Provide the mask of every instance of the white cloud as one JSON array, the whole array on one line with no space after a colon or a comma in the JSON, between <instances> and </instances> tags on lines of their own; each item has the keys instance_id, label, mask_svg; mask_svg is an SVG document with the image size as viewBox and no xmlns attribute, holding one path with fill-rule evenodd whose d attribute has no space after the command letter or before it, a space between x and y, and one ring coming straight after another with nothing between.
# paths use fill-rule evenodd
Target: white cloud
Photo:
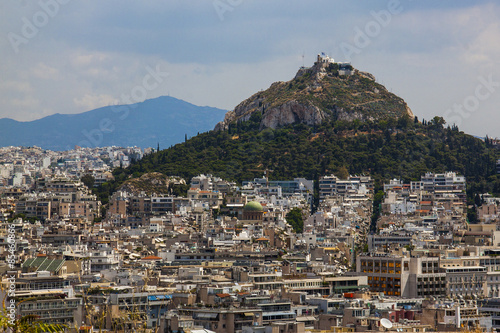
<instances>
[{"instance_id":1,"label":"white cloud","mask_svg":"<svg viewBox=\"0 0 500 333\"><path fill-rule=\"evenodd\" d=\"M46 80L56 80L61 78L59 69L54 67L49 66L46 64L41 62L36 65L36 66L32 71L33 75L38 78Z\"/></svg>"},{"instance_id":2,"label":"white cloud","mask_svg":"<svg viewBox=\"0 0 500 333\"><path fill-rule=\"evenodd\" d=\"M31 108L29 109L38 108L40 105L40 101L37 99L33 97L28 96L28 97L22 99L14 98L9 100L9 103L11 107L16 108Z\"/></svg>"},{"instance_id":3,"label":"white cloud","mask_svg":"<svg viewBox=\"0 0 500 333\"><path fill-rule=\"evenodd\" d=\"M464 53L464 61L474 66L481 64L490 67L498 64L498 60L500 56L500 45L496 41L500 40L500 26L496 21L485 26L478 34L467 46L466 50Z\"/></svg>"},{"instance_id":4,"label":"white cloud","mask_svg":"<svg viewBox=\"0 0 500 333\"><path fill-rule=\"evenodd\" d=\"M34 90L32 86L29 82L23 81L8 80L4 82L0 81L0 91L13 92L30 93Z\"/></svg>"},{"instance_id":5,"label":"white cloud","mask_svg":"<svg viewBox=\"0 0 500 333\"><path fill-rule=\"evenodd\" d=\"M74 98L73 101L75 105L79 108L83 108L86 110L91 110L99 107L117 104L118 100L112 96L108 95L100 94L102 95L96 95L86 94L80 98Z\"/></svg>"},{"instance_id":6,"label":"white cloud","mask_svg":"<svg viewBox=\"0 0 500 333\"><path fill-rule=\"evenodd\" d=\"M102 63L110 59L110 55L101 52L91 53L81 53L84 51L78 50L80 51L76 54L72 56L71 63L75 66L79 67L94 65L97 63Z\"/></svg>"}]
</instances>

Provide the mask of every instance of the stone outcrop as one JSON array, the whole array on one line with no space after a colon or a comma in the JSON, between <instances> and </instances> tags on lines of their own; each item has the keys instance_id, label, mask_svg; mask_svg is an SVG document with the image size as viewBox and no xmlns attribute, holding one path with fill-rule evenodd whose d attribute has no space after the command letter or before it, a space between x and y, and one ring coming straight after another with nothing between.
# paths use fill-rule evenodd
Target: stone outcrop
<instances>
[{"instance_id":1,"label":"stone outcrop","mask_svg":"<svg viewBox=\"0 0 500 333\"><path fill-rule=\"evenodd\" d=\"M258 117L253 118L254 121L260 119L260 129L269 128L274 129L296 123L300 123L308 125L317 125L326 120L360 121L374 121L390 118L398 118L407 115L414 119L413 113L403 100L390 92L383 86L376 82L375 76L369 73L356 70L348 63L335 63L332 58L319 56L317 62L311 67L301 67L293 79L287 82L275 82L268 89L255 94L242 102L232 111L227 112L223 121L215 125L215 130L223 130L228 129L230 123L248 121L258 111Z\"/></svg>"},{"instance_id":2,"label":"stone outcrop","mask_svg":"<svg viewBox=\"0 0 500 333\"><path fill-rule=\"evenodd\" d=\"M172 176L168 177L161 173L157 172L153 172L151 173L146 173L141 176L142 177L129 179L122 184L118 190L124 192L135 194L139 194L143 192L149 195L155 194L168 193L170 188L174 185L180 184L185 185L185 180L179 177Z\"/></svg>"},{"instance_id":3,"label":"stone outcrop","mask_svg":"<svg viewBox=\"0 0 500 333\"><path fill-rule=\"evenodd\" d=\"M321 123L327 116L324 112L314 105L310 104L299 103L298 101L293 100L272 108L266 110L262 117L261 128L273 128L273 129L295 123L302 123L308 125L316 125Z\"/></svg>"}]
</instances>

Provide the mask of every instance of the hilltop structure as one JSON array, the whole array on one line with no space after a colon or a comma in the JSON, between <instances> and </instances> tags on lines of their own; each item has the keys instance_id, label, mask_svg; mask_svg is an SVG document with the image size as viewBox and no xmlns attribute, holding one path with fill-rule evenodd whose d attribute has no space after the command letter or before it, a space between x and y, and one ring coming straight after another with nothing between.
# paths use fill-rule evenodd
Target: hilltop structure
<instances>
[{"instance_id":1,"label":"hilltop structure","mask_svg":"<svg viewBox=\"0 0 500 333\"><path fill-rule=\"evenodd\" d=\"M325 121L344 120L348 121L361 120L376 120L406 117L415 118L410 109L402 99L391 93L383 86L375 81L375 77L371 74L354 69L350 63L344 62L336 62L326 54L318 54L316 61L312 67L301 67L293 79L287 82L275 82L266 90L257 93L241 103L232 111L226 113L225 119L216 125L215 130L229 129L230 124L256 119L260 122L260 128L277 128L296 123L302 123L308 125L317 125Z\"/></svg>"}]
</instances>

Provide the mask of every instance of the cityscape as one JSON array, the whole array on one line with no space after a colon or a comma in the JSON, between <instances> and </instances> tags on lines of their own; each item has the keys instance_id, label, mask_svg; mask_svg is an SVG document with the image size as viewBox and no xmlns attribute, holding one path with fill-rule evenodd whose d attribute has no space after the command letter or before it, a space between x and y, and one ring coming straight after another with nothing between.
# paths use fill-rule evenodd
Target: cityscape
<instances>
[{"instance_id":1,"label":"cityscape","mask_svg":"<svg viewBox=\"0 0 500 333\"><path fill-rule=\"evenodd\" d=\"M500 6L489 0L435 4L405 0L351 3L343 1L304 2L223 0L183 2L76 2L64 0L7 3L0 13L0 44L5 54L0 84L0 333L44 332L252 333L447 332L500 332L500 160L498 47Z\"/></svg>"}]
</instances>

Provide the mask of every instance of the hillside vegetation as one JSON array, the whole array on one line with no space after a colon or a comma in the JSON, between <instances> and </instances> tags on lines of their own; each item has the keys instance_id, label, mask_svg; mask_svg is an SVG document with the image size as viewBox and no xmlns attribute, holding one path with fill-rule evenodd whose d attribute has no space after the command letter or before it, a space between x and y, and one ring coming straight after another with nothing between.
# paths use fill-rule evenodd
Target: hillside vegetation
<instances>
[{"instance_id":1,"label":"hillside vegetation","mask_svg":"<svg viewBox=\"0 0 500 333\"><path fill-rule=\"evenodd\" d=\"M499 151L483 141L461 132L455 127L444 127L444 120L438 116L428 122L419 123L405 117L395 120L372 122L355 122L338 121L334 123L325 123L315 127L297 124L277 129L259 130L260 120L257 113L249 121L232 124L227 131L213 131L201 134L171 148L146 156L128 168L115 170L116 183L106 185L100 189L102 196L106 196L127 178L136 177L148 172L160 172L166 175L180 176L188 180L197 174L208 173L239 182L262 175L252 169L273 169L270 179L288 179L299 177L317 180L324 175L335 173L346 167L350 174L365 174L374 177L378 186L389 179L398 178L408 181L418 179L427 171L437 172L454 171L467 177L471 200L475 193L484 192L500 194L500 179L495 170L495 162L499 157Z\"/></svg>"}]
</instances>

